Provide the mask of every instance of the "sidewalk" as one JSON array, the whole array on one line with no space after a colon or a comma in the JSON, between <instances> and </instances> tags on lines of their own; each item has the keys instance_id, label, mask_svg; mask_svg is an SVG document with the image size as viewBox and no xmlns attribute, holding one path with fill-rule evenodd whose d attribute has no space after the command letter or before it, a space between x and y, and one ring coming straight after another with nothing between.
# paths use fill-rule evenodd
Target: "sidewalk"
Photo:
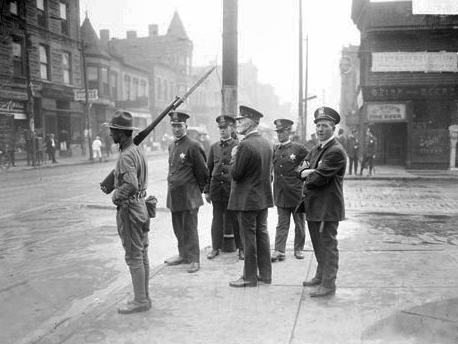
<instances>
[{"instance_id":1,"label":"sidewalk","mask_svg":"<svg viewBox=\"0 0 458 344\"><path fill-rule=\"evenodd\" d=\"M301 344L310 343L339 344L360 343L429 343L456 343L458 336L458 283L456 271L458 252L456 246L444 244L431 245L402 240L390 232L377 231L362 224L356 215L341 223L339 231L340 265L336 295L323 298L309 298L309 292L314 289L302 287L302 281L313 277L316 265L310 242L306 243L306 258L302 260L295 259L289 242L286 261L273 263L273 284L244 289L232 288L227 284L240 276L243 266L236 253L223 253L212 261L205 259L208 247L201 254L201 270L194 274L188 274L186 265L172 267L161 265L156 267L150 276L150 291L154 306L149 311L130 315L118 315L117 307L132 297L132 290L126 273L125 287L113 294L106 295L102 302L95 300L90 309L73 316L63 314L63 321L56 323L54 331L35 343L70 344L96 343L101 344L134 344L259 343L280 343Z\"/></svg>"}]
</instances>

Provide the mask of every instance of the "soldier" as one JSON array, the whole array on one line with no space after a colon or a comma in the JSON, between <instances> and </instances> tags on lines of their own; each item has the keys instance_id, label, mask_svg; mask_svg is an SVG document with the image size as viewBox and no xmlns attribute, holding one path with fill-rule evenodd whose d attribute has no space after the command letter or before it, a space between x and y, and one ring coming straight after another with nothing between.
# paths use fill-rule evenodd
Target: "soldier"
<instances>
[{"instance_id":1,"label":"soldier","mask_svg":"<svg viewBox=\"0 0 458 344\"><path fill-rule=\"evenodd\" d=\"M120 238L125 251L125 261L129 267L133 285L134 299L128 302L126 306L118 308L118 313L125 314L146 311L151 308L151 302L148 291L149 274L148 245L149 218L145 203L147 184L147 162L141 150L134 144L132 139L133 123L132 115L126 111L116 111L111 121L102 125L110 127L110 135L113 139L114 143L119 144L120 151L114 173L115 178L114 183L115 189L112 196L112 201L117 207L117 225ZM102 185L102 191L107 192Z\"/></svg>"},{"instance_id":2,"label":"soldier","mask_svg":"<svg viewBox=\"0 0 458 344\"><path fill-rule=\"evenodd\" d=\"M223 244L224 228L228 233L230 228L234 234L235 243L240 260L244 260L243 251L243 247L240 239L239 228L237 213L227 210L232 178L230 172L231 150L238 145L238 140L232 138L235 125L235 121L234 117L222 115L216 118L220 134L221 140L211 145L207 164L209 172L209 181L205 188L204 193L206 201L213 204L213 215L211 231L212 241L212 251L208 254L207 259L214 259L218 254Z\"/></svg>"},{"instance_id":3,"label":"soldier","mask_svg":"<svg viewBox=\"0 0 458 344\"><path fill-rule=\"evenodd\" d=\"M189 117L186 113L178 112L170 112L172 130L175 140L169 147L169 166L168 183L167 206L171 211L173 229L178 242L179 257L170 258L165 261L168 265L175 265L191 263L188 272L191 273L197 272L200 268L200 252L198 230L198 215L199 207L203 205L202 194L208 179L208 169L206 165L206 161L205 154L200 143L186 135L187 126L186 121Z\"/></svg>"},{"instance_id":4,"label":"soldier","mask_svg":"<svg viewBox=\"0 0 458 344\"><path fill-rule=\"evenodd\" d=\"M245 136L233 152L231 162L231 174L233 179L230 193L228 209L238 211L240 218L240 228L244 249L245 256L243 274L238 280L228 283L232 287L255 287L260 282L271 285L272 279L272 269L270 255L270 241L267 226L268 208L273 206L271 183L272 148L267 140L261 136L257 129L262 114L254 109L244 106L239 106L240 114L237 118L237 132Z\"/></svg>"},{"instance_id":5,"label":"soldier","mask_svg":"<svg viewBox=\"0 0 458 344\"><path fill-rule=\"evenodd\" d=\"M286 119L278 119L274 121L278 138L279 144L274 147L273 164L274 178L273 182L274 202L277 208L278 220L276 230L275 245L275 249L271 257L272 262L278 261L282 261L286 258L285 253L286 243L290 225L290 219L292 214L295 225L294 254L297 259L304 259L302 251L305 243L305 217L303 213L298 213L294 214L294 210L302 195L302 181L296 177L296 169L309 152L304 145L295 142L291 142L290 138L293 121Z\"/></svg>"},{"instance_id":6,"label":"soldier","mask_svg":"<svg viewBox=\"0 0 458 344\"><path fill-rule=\"evenodd\" d=\"M327 107L320 107L314 112L317 136L320 142L309 153L298 170L298 176L304 181L303 196L297 207L297 211L301 212L305 211L309 231L316 259L318 264L315 276L311 280L302 282L304 286L320 286L317 290L310 293L310 297L321 297L335 293L336 287L335 283L337 274L339 257L337 237L337 231L340 221L344 220L345 216L343 189L343 181L346 167L347 157L344 149L334 136L336 124L340 123L340 116L334 109Z\"/></svg>"}]
</instances>

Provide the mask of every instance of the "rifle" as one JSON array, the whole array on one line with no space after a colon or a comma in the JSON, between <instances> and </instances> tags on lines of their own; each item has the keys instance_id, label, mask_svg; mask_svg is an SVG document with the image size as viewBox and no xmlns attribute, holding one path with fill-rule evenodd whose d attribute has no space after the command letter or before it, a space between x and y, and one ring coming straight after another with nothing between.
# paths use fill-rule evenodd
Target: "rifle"
<instances>
[{"instance_id":1,"label":"rifle","mask_svg":"<svg viewBox=\"0 0 458 344\"><path fill-rule=\"evenodd\" d=\"M133 142L135 145L139 145L163 119L166 115L175 110L195 91L212 72L216 67L212 67L209 71L204 74L188 91L181 97L176 96L172 103L166 107L152 123L142 130L134 137ZM101 190L107 194L111 193L114 189L114 169L109 174L100 184Z\"/></svg>"}]
</instances>

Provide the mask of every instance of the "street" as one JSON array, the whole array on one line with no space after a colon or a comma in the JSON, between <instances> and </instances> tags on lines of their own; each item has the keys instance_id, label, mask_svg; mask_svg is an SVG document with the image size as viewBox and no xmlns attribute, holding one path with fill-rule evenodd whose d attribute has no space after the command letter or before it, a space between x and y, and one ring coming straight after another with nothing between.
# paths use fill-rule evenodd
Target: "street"
<instances>
[{"instance_id":1,"label":"street","mask_svg":"<svg viewBox=\"0 0 458 344\"><path fill-rule=\"evenodd\" d=\"M34 343L59 326L63 326L74 317L79 317L119 294L130 282L115 224L115 212L109 197L99 190L98 184L114 166L114 160L108 162L23 171L1 175L2 195L0 202L0 236L2 244L0 251L0 303L2 307L0 318L0 340L1 344ZM391 181L365 179L345 181L345 192L348 222L339 233L339 238L352 243L359 230L385 239L377 243L377 247L389 250L407 246L411 248L438 248L457 253L458 233L456 226L458 215L458 184L451 180L417 180ZM158 196L158 217L151 225L149 253L152 267L159 268L165 258L176 253L176 240L173 234L169 212L165 208L167 159L165 155L149 157L149 182L148 193ZM207 204L200 209L199 225L202 271L209 264L205 256L210 244L211 206ZM269 212L269 229L272 246L275 235L276 211L273 207ZM365 243L355 242L357 246L366 249ZM290 233L288 244L291 249L293 239ZM308 234L306 249L311 250ZM450 283L458 284L451 278Z\"/></svg>"}]
</instances>

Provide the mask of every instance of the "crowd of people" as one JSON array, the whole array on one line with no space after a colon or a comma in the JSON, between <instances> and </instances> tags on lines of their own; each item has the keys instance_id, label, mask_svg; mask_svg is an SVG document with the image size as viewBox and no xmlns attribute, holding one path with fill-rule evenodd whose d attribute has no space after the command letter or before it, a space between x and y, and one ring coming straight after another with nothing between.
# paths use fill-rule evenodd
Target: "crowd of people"
<instances>
[{"instance_id":1,"label":"crowd of people","mask_svg":"<svg viewBox=\"0 0 458 344\"><path fill-rule=\"evenodd\" d=\"M257 129L264 115L255 109L242 105L236 118L222 115L215 119L221 139L212 144L207 156L201 144L187 135L188 114L176 111L169 114L174 141L168 146L169 158L167 205L171 212L173 229L177 242L178 254L164 261L169 266L189 264L188 273L194 273L200 270L200 251L198 227L198 213L204 198L214 208L211 228L212 248L206 258L215 260L223 248L224 236L229 233L233 234L239 259L244 261L241 276L229 282L229 287L242 288L272 283L272 264L286 259L286 243L292 216L294 223L294 257L302 260L307 225L317 263L316 273L311 280L303 281L305 287L319 287L310 293L311 298L335 294L339 255L337 244L338 223L345 218L343 183L347 162L346 150L335 135L336 126L340 121L340 115L330 107L319 107L315 112L316 144L309 148L291 138L293 122L287 119L278 119L274 121L278 142L273 148L268 140ZM117 225L133 284L134 298L118 309L119 314L127 314L144 311L151 308L148 286L149 266L147 250L148 244L149 217L145 201L147 182L147 163L141 149L132 142L133 120L129 112L117 111L111 121L105 124L110 130L114 143L119 144L120 152L113 174L111 185L101 184L102 192L112 193L112 200L117 208ZM267 226L269 208L276 205L278 215L274 250L272 254Z\"/></svg>"}]
</instances>

